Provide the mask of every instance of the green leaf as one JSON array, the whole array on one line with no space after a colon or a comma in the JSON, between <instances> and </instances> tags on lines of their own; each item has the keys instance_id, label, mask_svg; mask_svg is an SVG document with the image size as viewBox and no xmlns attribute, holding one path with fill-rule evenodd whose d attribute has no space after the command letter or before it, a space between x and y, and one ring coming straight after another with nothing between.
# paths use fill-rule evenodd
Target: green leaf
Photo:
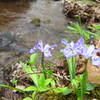
<instances>
[{"instance_id":1,"label":"green leaf","mask_svg":"<svg viewBox=\"0 0 100 100\"><path fill-rule=\"evenodd\" d=\"M70 32L76 34L80 34L78 35L84 36L85 40L89 40L90 38L90 36L91 32L87 30L81 25L77 23L75 24L71 25L73 26L69 26L68 25L67 30L66 32Z\"/></svg>"},{"instance_id":2,"label":"green leaf","mask_svg":"<svg viewBox=\"0 0 100 100\"><path fill-rule=\"evenodd\" d=\"M19 80L11 80L11 82L13 85L17 85L18 81Z\"/></svg>"},{"instance_id":3,"label":"green leaf","mask_svg":"<svg viewBox=\"0 0 100 100\"><path fill-rule=\"evenodd\" d=\"M37 88L33 86L30 86L25 89L23 90L26 91L36 91L37 89Z\"/></svg>"},{"instance_id":4,"label":"green leaf","mask_svg":"<svg viewBox=\"0 0 100 100\"><path fill-rule=\"evenodd\" d=\"M80 90L77 91L77 96L78 100L83 100L85 93L86 95L87 82L88 75L87 74L89 73L85 72L80 76L81 81L80 79Z\"/></svg>"},{"instance_id":5,"label":"green leaf","mask_svg":"<svg viewBox=\"0 0 100 100\"><path fill-rule=\"evenodd\" d=\"M77 30L73 27L69 26L66 27L69 29L74 31Z\"/></svg>"},{"instance_id":6,"label":"green leaf","mask_svg":"<svg viewBox=\"0 0 100 100\"><path fill-rule=\"evenodd\" d=\"M38 58L38 54L36 53L34 55L33 53L30 57L29 62L31 65L36 65Z\"/></svg>"},{"instance_id":7,"label":"green leaf","mask_svg":"<svg viewBox=\"0 0 100 100\"><path fill-rule=\"evenodd\" d=\"M33 100L34 100L34 99L36 95L37 91L34 91L32 94L32 96Z\"/></svg>"},{"instance_id":8,"label":"green leaf","mask_svg":"<svg viewBox=\"0 0 100 100\"><path fill-rule=\"evenodd\" d=\"M53 79L51 82L51 87L54 88L56 87L55 81Z\"/></svg>"},{"instance_id":9,"label":"green leaf","mask_svg":"<svg viewBox=\"0 0 100 100\"><path fill-rule=\"evenodd\" d=\"M38 80L39 78L37 74L32 74L30 75L29 75L33 81L37 88L39 85Z\"/></svg>"},{"instance_id":10,"label":"green leaf","mask_svg":"<svg viewBox=\"0 0 100 100\"><path fill-rule=\"evenodd\" d=\"M46 86L47 86L51 83L52 79L48 78L50 79L46 79L44 84L46 88Z\"/></svg>"},{"instance_id":11,"label":"green leaf","mask_svg":"<svg viewBox=\"0 0 100 100\"><path fill-rule=\"evenodd\" d=\"M53 89L54 92L64 94L62 95L67 95L71 93L72 93L73 90L67 87L63 87L65 88L61 88Z\"/></svg>"},{"instance_id":12,"label":"green leaf","mask_svg":"<svg viewBox=\"0 0 100 100\"><path fill-rule=\"evenodd\" d=\"M32 68L30 68L32 67L27 65L27 64L21 62L22 65L26 72L29 73L29 76L33 81L38 88L38 75L36 74L32 74L33 72Z\"/></svg>"},{"instance_id":13,"label":"green leaf","mask_svg":"<svg viewBox=\"0 0 100 100\"><path fill-rule=\"evenodd\" d=\"M27 97L22 100L34 100L32 98L28 97Z\"/></svg>"},{"instance_id":14,"label":"green leaf","mask_svg":"<svg viewBox=\"0 0 100 100\"><path fill-rule=\"evenodd\" d=\"M83 97L81 96L81 92L79 91L77 91L77 100L83 100Z\"/></svg>"},{"instance_id":15,"label":"green leaf","mask_svg":"<svg viewBox=\"0 0 100 100\"><path fill-rule=\"evenodd\" d=\"M24 69L27 73L33 73L33 71L31 67L32 66L30 66L26 64L21 62L20 64L21 64Z\"/></svg>"},{"instance_id":16,"label":"green leaf","mask_svg":"<svg viewBox=\"0 0 100 100\"><path fill-rule=\"evenodd\" d=\"M71 83L74 89L77 90L79 85L78 81L75 79L73 79Z\"/></svg>"},{"instance_id":17,"label":"green leaf","mask_svg":"<svg viewBox=\"0 0 100 100\"><path fill-rule=\"evenodd\" d=\"M21 93L26 93L22 90L11 86L0 84L0 87L8 88L12 90L15 90Z\"/></svg>"},{"instance_id":18,"label":"green leaf","mask_svg":"<svg viewBox=\"0 0 100 100\"><path fill-rule=\"evenodd\" d=\"M93 26L96 30L100 30L100 24L98 25L93 25Z\"/></svg>"},{"instance_id":19,"label":"green leaf","mask_svg":"<svg viewBox=\"0 0 100 100\"><path fill-rule=\"evenodd\" d=\"M53 75L53 71L51 70L47 70L47 73L48 77L52 77Z\"/></svg>"},{"instance_id":20,"label":"green leaf","mask_svg":"<svg viewBox=\"0 0 100 100\"><path fill-rule=\"evenodd\" d=\"M71 82L74 78L75 79L76 70L76 66L75 59L76 58L72 57L67 59L69 71L70 77Z\"/></svg>"},{"instance_id":21,"label":"green leaf","mask_svg":"<svg viewBox=\"0 0 100 100\"><path fill-rule=\"evenodd\" d=\"M81 90L83 95L85 94L87 86L87 82L88 76L87 74L89 73L85 72L83 74L81 86Z\"/></svg>"},{"instance_id":22,"label":"green leaf","mask_svg":"<svg viewBox=\"0 0 100 100\"><path fill-rule=\"evenodd\" d=\"M39 85L39 87L44 87L45 82L45 78L44 74L41 74L38 81Z\"/></svg>"},{"instance_id":23,"label":"green leaf","mask_svg":"<svg viewBox=\"0 0 100 100\"><path fill-rule=\"evenodd\" d=\"M92 84L88 83L87 86L86 90L89 91L94 90L95 86Z\"/></svg>"},{"instance_id":24,"label":"green leaf","mask_svg":"<svg viewBox=\"0 0 100 100\"><path fill-rule=\"evenodd\" d=\"M38 90L40 92L44 92L50 90L50 88L46 87L39 87Z\"/></svg>"},{"instance_id":25,"label":"green leaf","mask_svg":"<svg viewBox=\"0 0 100 100\"><path fill-rule=\"evenodd\" d=\"M63 95L67 95L73 92L73 89L68 89L70 88L64 90L66 91L63 91Z\"/></svg>"}]
</instances>

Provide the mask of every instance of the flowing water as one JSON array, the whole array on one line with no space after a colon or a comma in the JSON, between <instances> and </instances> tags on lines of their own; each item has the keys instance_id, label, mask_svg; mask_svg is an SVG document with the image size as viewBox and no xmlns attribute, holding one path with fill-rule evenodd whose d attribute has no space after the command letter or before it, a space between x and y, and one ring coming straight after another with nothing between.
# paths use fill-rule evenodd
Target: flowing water
<instances>
[{"instance_id":1,"label":"flowing water","mask_svg":"<svg viewBox=\"0 0 100 100\"><path fill-rule=\"evenodd\" d=\"M32 1L28 1L4 2L0 2L0 68L1 68L6 64L7 66L7 63L12 61L13 60L17 60L14 58L18 58L20 54L20 52L25 52L29 50L29 48L32 48L37 41L38 40L43 40L44 42L48 42L51 44L56 43L60 45L60 43L61 39L66 38L72 38L72 35L70 34L66 34L65 32L68 19L66 19L62 12L63 5L62 5L60 1L44 0L34 0ZM32 19L40 19L40 26L37 26L33 23L31 23ZM1 77L2 75L2 74L0 75Z\"/></svg>"}]
</instances>

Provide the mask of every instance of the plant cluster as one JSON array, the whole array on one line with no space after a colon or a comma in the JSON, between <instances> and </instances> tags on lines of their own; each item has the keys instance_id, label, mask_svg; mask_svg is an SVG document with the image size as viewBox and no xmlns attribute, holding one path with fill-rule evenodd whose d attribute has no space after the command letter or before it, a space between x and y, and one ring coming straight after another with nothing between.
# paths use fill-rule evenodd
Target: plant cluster
<instances>
[{"instance_id":1,"label":"plant cluster","mask_svg":"<svg viewBox=\"0 0 100 100\"><path fill-rule=\"evenodd\" d=\"M35 47L30 50L30 53L33 53L30 58L29 62L31 65L32 66L28 66L27 64L22 63L22 65L28 74L29 73L34 73L33 69L36 69L38 72L37 67L33 68L31 67L36 65L36 63L38 54L34 53L37 51L35 50L40 50L41 52L42 57L41 61L42 73L40 75L36 74L33 74L29 75L33 81L35 85L36 86L31 86L25 89L24 91L33 91L31 98L29 97L27 97L23 100L27 100L27 98L31 100L35 98L36 93L41 92L45 92L49 90L51 90L57 93L61 93L62 94L67 95L71 93L75 93L77 95L77 99L79 100L83 100L84 96L84 95L88 93L88 91L92 90L94 87L90 84L88 82L88 76L87 69L86 67L84 73L78 76L76 76L76 71L77 63L75 61L75 56L79 56L80 55L84 57L87 61L87 63L90 58L93 64L93 65L100 66L100 57L96 55L98 51L99 53L100 49L95 49L95 46L93 45L89 45L89 46L85 44L84 39L83 37L80 39L75 43L73 41L69 42L68 42L65 40L60 41L67 46L63 49L60 51L63 53L67 60L68 64L69 72L70 76L70 80L72 87L72 88L67 87L67 86L62 88L56 87L56 79L55 81L52 77L48 76L47 70L44 68L46 67L44 63L44 57L52 57L50 50L53 50L55 46L56 48L57 46L57 44L55 44L51 46L49 44L43 45L43 44L42 40L38 41L37 45L33 46Z\"/></svg>"},{"instance_id":2,"label":"plant cluster","mask_svg":"<svg viewBox=\"0 0 100 100\"><path fill-rule=\"evenodd\" d=\"M94 87L92 84L88 83L87 63L87 62L91 61L93 65L100 67L100 57L98 54L99 51L100 53L100 49L95 48L94 44L87 45L85 44L85 40L89 39L90 39L88 34L87 34L83 31L80 29L82 31L78 31L83 35L85 36L80 38L77 42L72 42L74 41L69 42L65 40L60 41L65 45L65 48L60 50L61 54L66 57L66 60L68 64L68 66L65 66L69 68L70 82L71 87L67 86L63 87L58 87L56 83L57 80L54 77L54 72L53 74L52 70L47 70L44 58L46 57L51 58L52 56L50 49L51 50L55 50L53 49L59 45L55 44L51 46L48 44L44 45L42 40L39 40L37 44L31 49L30 50L29 52L32 53L32 54L27 62L27 63L20 62L21 65L28 75L32 81L33 84L24 89L24 90L9 86L1 84L0 85L2 87L9 88L25 94L27 96L22 100L35 100L37 93L42 93L49 91L53 91L53 92L65 95L72 94L70 93L76 94L77 98L77 100L82 100L84 99L84 95L89 94L89 90L90 91L94 89ZM76 75L77 64L79 64L76 61L76 56L81 56L85 58L86 59L85 68L84 72L82 74L78 75ZM37 66L37 62L39 57L39 54L41 55L41 69ZM75 30L74 28L70 27L69 27L70 29ZM36 52L37 50L41 52L39 53L36 53Z\"/></svg>"}]
</instances>

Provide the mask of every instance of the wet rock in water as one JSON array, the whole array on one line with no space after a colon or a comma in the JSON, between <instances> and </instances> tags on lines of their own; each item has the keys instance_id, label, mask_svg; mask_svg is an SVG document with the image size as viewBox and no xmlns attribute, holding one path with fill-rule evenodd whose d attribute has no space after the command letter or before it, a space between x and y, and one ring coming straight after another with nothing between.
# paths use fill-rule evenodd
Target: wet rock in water
<instances>
[{"instance_id":1,"label":"wet rock in water","mask_svg":"<svg viewBox=\"0 0 100 100\"><path fill-rule=\"evenodd\" d=\"M16 34L8 33L0 33L0 52L3 51L3 52L6 51L13 50L21 52L21 51L23 52L26 50L17 46L19 45L16 45L21 42L19 39L19 38Z\"/></svg>"},{"instance_id":2,"label":"wet rock in water","mask_svg":"<svg viewBox=\"0 0 100 100\"><path fill-rule=\"evenodd\" d=\"M33 18L31 22L32 24L36 26L40 26L41 22L40 18Z\"/></svg>"},{"instance_id":3,"label":"wet rock in water","mask_svg":"<svg viewBox=\"0 0 100 100\"><path fill-rule=\"evenodd\" d=\"M0 36L0 46L3 45L1 46L6 46L10 44L15 41L16 41L16 40L15 36L10 33L1 33Z\"/></svg>"},{"instance_id":4,"label":"wet rock in water","mask_svg":"<svg viewBox=\"0 0 100 100\"><path fill-rule=\"evenodd\" d=\"M77 18L75 17L80 16L81 20L84 22L100 22L100 7L96 5L96 6L92 4L86 4L83 2L76 1L70 0L65 0L63 4L63 11L66 17L67 16L74 18Z\"/></svg>"},{"instance_id":5,"label":"wet rock in water","mask_svg":"<svg viewBox=\"0 0 100 100\"><path fill-rule=\"evenodd\" d=\"M10 33L1 33L0 36L0 49L3 49L1 48L6 47L13 43L13 42L17 42L17 36Z\"/></svg>"}]
</instances>

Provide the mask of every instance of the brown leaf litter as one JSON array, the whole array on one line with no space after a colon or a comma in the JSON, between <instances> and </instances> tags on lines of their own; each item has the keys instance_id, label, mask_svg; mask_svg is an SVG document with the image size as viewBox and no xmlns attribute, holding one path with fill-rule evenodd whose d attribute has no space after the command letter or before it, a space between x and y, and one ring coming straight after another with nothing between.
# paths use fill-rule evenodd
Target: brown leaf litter
<instances>
[{"instance_id":1,"label":"brown leaf litter","mask_svg":"<svg viewBox=\"0 0 100 100\"><path fill-rule=\"evenodd\" d=\"M79 1L71 0L64 0L63 7L63 11L66 17L67 16L73 18L77 18L75 17L80 16L82 22L100 22L100 5L88 4L83 3Z\"/></svg>"}]
</instances>

